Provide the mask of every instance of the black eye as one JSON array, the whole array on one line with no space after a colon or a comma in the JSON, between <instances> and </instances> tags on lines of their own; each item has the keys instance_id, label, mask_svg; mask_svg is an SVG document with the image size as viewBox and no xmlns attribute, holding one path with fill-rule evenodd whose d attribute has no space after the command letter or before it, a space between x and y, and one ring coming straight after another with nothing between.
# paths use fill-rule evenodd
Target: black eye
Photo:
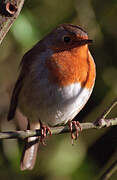
<instances>
[{"instance_id":1,"label":"black eye","mask_svg":"<svg viewBox=\"0 0 117 180\"><path fill-rule=\"evenodd\" d=\"M64 40L65 43L69 43L71 40L72 39L68 36L66 36L65 35Z\"/></svg>"}]
</instances>

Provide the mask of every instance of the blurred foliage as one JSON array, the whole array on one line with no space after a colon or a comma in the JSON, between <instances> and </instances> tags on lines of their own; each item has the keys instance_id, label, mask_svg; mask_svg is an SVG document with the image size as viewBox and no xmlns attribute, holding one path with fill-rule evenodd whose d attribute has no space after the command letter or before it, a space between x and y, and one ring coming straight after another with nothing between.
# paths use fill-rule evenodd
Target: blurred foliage
<instances>
[{"instance_id":1,"label":"blurred foliage","mask_svg":"<svg viewBox=\"0 0 117 180\"><path fill-rule=\"evenodd\" d=\"M117 96L117 20L116 22L117 14L117 0L106 1L96 0L34 0L36 1L27 0L25 3L22 11L2 43L0 50L0 118L0 124L1 130L11 130L16 129L16 124L7 121L2 115L8 110L9 98L6 92L15 81L18 74L18 66L23 55L30 48L45 35L60 23L72 23L80 25L88 32L89 37L93 39L93 44L89 47L95 60L97 68L97 75L95 87L92 95L86 106L76 118L80 121L92 121L99 117L104 110ZM58 180L62 179L67 180L90 180L97 176L114 160L117 156L117 128L115 127L108 130L99 130L101 131L92 130L81 133L79 139L73 147L71 144L70 135L62 135L50 137L45 147L40 146L37 162L35 168L31 171L22 172L19 170L19 166L23 142L20 142L16 140L5 140L0 143L0 179L9 179L16 180L20 179L25 180L25 179L32 180L40 179L47 180ZM117 116L116 107L110 115L110 117ZM117 173L116 172L110 180L117 180Z\"/></svg>"}]
</instances>

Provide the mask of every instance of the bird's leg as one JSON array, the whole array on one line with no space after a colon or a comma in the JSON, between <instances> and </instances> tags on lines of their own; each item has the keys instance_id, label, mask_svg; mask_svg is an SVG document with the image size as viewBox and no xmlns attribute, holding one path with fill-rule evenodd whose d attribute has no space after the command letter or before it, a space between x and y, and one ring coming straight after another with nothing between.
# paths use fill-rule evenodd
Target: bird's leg
<instances>
[{"instance_id":1,"label":"bird's leg","mask_svg":"<svg viewBox=\"0 0 117 180\"><path fill-rule=\"evenodd\" d=\"M27 129L28 130L30 130L30 124L28 120Z\"/></svg>"},{"instance_id":2,"label":"bird's leg","mask_svg":"<svg viewBox=\"0 0 117 180\"><path fill-rule=\"evenodd\" d=\"M48 126L41 123L40 122L41 126L41 136L40 140L43 145L46 145L45 140L45 139L47 136L48 133L51 137L52 134L50 128Z\"/></svg>"},{"instance_id":3,"label":"bird's leg","mask_svg":"<svg viewBox=\"0 0 117 180\"><path fill-rule=\"evenodd\" d=\"M72 141L72 145L73 145L73 141L77 139L79 135L79 131L81 131L82 130L80 125L79 121L70 121L69 119L68 124L70 129ZM74 134L73 127L74 126L76 131Z\"/></svg>"}]
</instances>

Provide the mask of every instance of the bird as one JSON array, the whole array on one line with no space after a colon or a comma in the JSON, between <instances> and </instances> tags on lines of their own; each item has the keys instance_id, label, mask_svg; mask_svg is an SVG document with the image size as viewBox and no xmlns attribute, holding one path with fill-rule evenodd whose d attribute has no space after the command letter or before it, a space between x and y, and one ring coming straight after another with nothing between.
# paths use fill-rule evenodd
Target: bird
<instances>
[{"instance_id":1,"label":"bird","mask_svg":"<svg viewBox=\"0 0 117 180\"><path fill-rule=\"evenodd\" d=\"M58 126L62 124L69 124L72 139L77 138L78 136L78 127L81 128L79 122L73 120L76 115L81 111L88 100L92 92L95 82L96 72L96 68L95 63L91 54L88 47L92 40L88 38L87 32L77 25L69 24L59 24L55 29L50 32L42 39L35 45L24 55L20 64L20 71L19 76L14 87L10 103L8 115L8 121L14 118L17 108L19 108L22 114L26 116L28 120L28 124L27 129L32 130L41 129L42 138L36 137L31 137L27 138L25 144L23 154L20 165L21 170L32 170L35 164L39 143L41 141L46 137L47 130L51 136L50 127ZM72 127L75 126L76 130L76 135L72 131Z\"/></svg>"}]
</instances>

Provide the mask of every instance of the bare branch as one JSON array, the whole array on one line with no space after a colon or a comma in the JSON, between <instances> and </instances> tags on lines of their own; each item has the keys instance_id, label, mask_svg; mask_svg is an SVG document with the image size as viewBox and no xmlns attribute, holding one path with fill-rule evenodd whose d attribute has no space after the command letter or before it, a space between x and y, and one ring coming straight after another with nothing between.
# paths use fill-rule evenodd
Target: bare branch
<instances>
[{"instance_id":1,"label":"bare branch","mask_svg":"<svg viewBox=\"0 0 117 180\"><path fill-rule=\"evenodd\" d=\"M19 14L22 8L24 1L25 0L8 0L10 1L5 0L1 0L0 3L0 45L5 36L8 31L15 20Z\"/></svg>"},{"instance_id":2,"label":"bare branch","mask_svg":"<svg viewBox=\"0 0 117 180\"><path fill-rule=\"evenodd\" d=\"M112 103L102 114L94 123L98 125L99 124L101 123L99 122L103 119L106 121L105 119L107 116L117 104L117 99L115 99Z\"/></svg>"},{"instance_id":3,"label":"bare branch","mask_svg":"<svg viewBox=\"0 0 117 180\"><path fill-rule=\"evenodd\" d=\"M106 180L110 179L110 178L117 170L117 160L115 161L114 162L107 170L101 177L99 180Z\"/></svg>"},{"instance_id":4,"label":"bare branch","mask_svg":"<svg viewBox=\"0 0 117 180\"><path fill-rule=\"evenodd\" d=\"M17 138L24 139L28 137L35 136L41 136L41 130L27 130L25 131L17 131L5 132L1 132L0 135L0 139L6 139ZM95 125L95 123L80 123L80 125L82 129L82 130L95 129L100 129L106 127L110 127L116 125L117 125L117 118L112 118L114 119L100 119L99 124ZM52 133L52 134L56 134L69 133L70 131L69 126L65 125L67 126L62 126L51 128L50 129ZM75 127L74 126L73 131L75 131ZM80 129L79 130L80 132Z\"/></svg>"}]
</instances>

